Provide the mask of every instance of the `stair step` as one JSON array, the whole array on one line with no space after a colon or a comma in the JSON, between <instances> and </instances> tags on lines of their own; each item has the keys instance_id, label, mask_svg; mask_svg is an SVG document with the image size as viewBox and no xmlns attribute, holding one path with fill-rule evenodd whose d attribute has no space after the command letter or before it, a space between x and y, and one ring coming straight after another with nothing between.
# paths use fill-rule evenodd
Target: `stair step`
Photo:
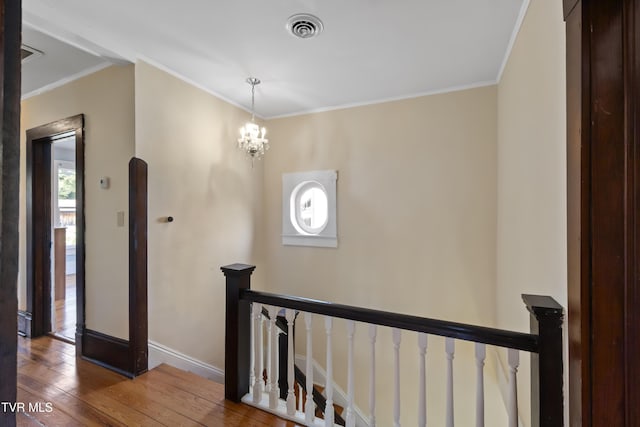
<instances>
[{"instance_id":1,"label":"stair step","mask_svg":"<svg viewBox=\"0 0 640 427\"><path fill-rule=\"evenodd\" d=\"M338 413L341 417L344 411L344 407L335 403L333 404L335 413ZM316 384L314 384L314 388L324 396L326 397L324 393L325 388L323 386ZM319 412L322 416L322 412L317 410L316 412L318 413ZM316 417L320 415L316 414Z\"/></svg>"},{"instance_id":2,"label":"stair step","mask_svg":"<svg viewBox=\"0 0 640 427\"><path fill-rule=\"evenodd\" d=\"M303 411L305 407L306 403L306 393L304 393L302 387L300 387L298 383L295 383L294 388L296 407ZM342 417L344 412L344 407L335 403L334 404L334 413ZM318 384L314 384L314 388L317 392L326 397L324 393L325 387ZM317 418L324 419L324 413L317 407L315 415ZM262 374L266 377L266 371Z\"/></svg>"}]
</instances>

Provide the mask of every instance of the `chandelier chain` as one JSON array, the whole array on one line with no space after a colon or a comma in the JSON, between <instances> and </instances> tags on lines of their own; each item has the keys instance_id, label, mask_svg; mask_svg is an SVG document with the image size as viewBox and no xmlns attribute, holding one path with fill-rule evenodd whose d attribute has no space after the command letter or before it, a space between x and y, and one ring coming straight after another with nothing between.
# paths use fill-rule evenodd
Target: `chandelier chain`
<instances>
[{"instance_id":1,"label":"chandelier chain","mask_svg":"<svg viewBox=\"0 0 640 427\"><path fill-rule=\"evenodd\" d=\"M255 121L255 110L254 106L255 92L255 85L256 83L252 81L251 83L252 89L252 102L251 106L252 116L252 121Z\"/></svg>"}]
</instances>

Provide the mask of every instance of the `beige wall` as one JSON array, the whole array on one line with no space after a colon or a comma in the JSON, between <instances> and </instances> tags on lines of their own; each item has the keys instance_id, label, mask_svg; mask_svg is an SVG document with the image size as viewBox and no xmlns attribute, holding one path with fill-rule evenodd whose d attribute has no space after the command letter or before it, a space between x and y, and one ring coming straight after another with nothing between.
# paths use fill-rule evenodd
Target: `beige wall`
<instances>
[{"instance_id":1,"label":"beige wall","mask_svg":"<svg viewBox=\"0 0 640 427\"><path fill-rule=\"evenodd\" d=\"M520 293L551 294L566 306L564 34L560 4L543 0L532 1L499 85L381 104L266 121L272 148L256 167L234 147L238 128L249 114L141 61L135 67L135 109L133 67L111 68L23 103L23 129L82 112L87 115L87 326L112 335L127 337L126 290L126 228L115 228L115 212L126 209L126 164L133 153L149 163L149 315L151 340L212 365L224 368L224 279L218 267L233 262L255 263L254 288L404 313L528 331L528 318L520 301ZM338 249L283 246L281 242L281 179L284 172L336 169L338 173ZM436 338L429 342L430 372L436 372L430 391L432 421L439 425L442 403L443 342ZM403 334L404 387L415 391L415 335ZM379 339L379 383L390 385L392 358L389 332L382 330ZM457 380L465 385L473 375L472 348L459 345ZM358 406L366 408L367 366L359 363L356 371ZM344 323L336 322L336 359L345 358ZM356 335L361 358L366 358L366 333L360 326ZM112 178L112 190L98 190L97 179L105 174ZM415 414L415 399L403 398L403 414ZM465 425L471 411L458 404L457 421ZM528 411L528 389L520 390L521 406ZM345 378L345 363L336 363L336 378ZM457 387L465 399L472 399L472 387ZM321 339L316 345L316 359L324 364ZM389 403L378 401L382 413L390 413ZM21 304L24 308L24 278L21 274ZM24 244L21 251L21 268L24 272ZM164 221L169 214L176 219L172 224ZM520 372L529 372L525 359Z\"/></svg>"},{"instance_id":2,"label":"beige wall","mask_svg":"<svg viewBox=\"0 0 640 427\"><path fill-rule=\"evenodd\" d=\"M128 212L128 163L134 152L134 66L108 68L41 95L30 98L22 102L21 140L22 144L22 172L26 168L25 144L25 130L81 113L85 114L85 192L86 252L86 327L127 340L128 333L128 226L117 227L117 211ZM21 173L21 184L19 307L26 310L26 251L25 198L26 186L24 173ZM99 179L103 176L109 176L112 184L108 190L99 189Z\"/></svg>"},{"instance_id":3,"label":"beige wall","mask_svg":"<svg viewBox=\"0 0 640 427\"><path fill-rule=\"evenodd\" d=\"M260 256L262 220L262 163L258 161L252 170L250 160L235 147L239 127L251 117L248 113L143 62L136 63L136 156L148 162L149 180L148 206L149 212L149 339L219 368L224 368L224 332L225 288L220 266L236 262L258 264L254 279L255 287L259 287L265 270ZM174 216L174 222L166 223L166 216Z\"/></svg>"},{"instance_id":4,"label":"beige wall","mask_svg":"<svg viewBox=\"0 0 640 427\"><path fill-rule=\"evenodd\" d=\"M267 121L271 144L264 166L267 287L270 291L410 314L487 325L495 324L496 149L497 89L493 86L401 101ZM338 173L337 191L338 249L285 246L281 242L281 187L283 172L336 169ZM403 389L415 396L417 355L415 334L404 335ZM438 404L444 384L439 376L444 371L442 343L433 345L433 402L433 419L436 425L445 404ZM381 391L390 391L392 358L389 333L382 327L379 349ZM336 378L345 378L345 326L336 322ZM366 363L359 363L356 374L358 405L367 409L368 372ZM403 423L415 424L415 399L407 398L403 400ZM367 361L366 328L360 327L357 333L359 360ZM380 414L389 414L391 398L379 399ZM321 334L316 346L316 359L324 364ZM461 406L457 415L462 425L468 415ZM378 419L383 426L391 423L389 419ZM322 323L317 321L317 330L322 331ZM459 393L471 391L460 387Z\"/></svg>"},{"instance_id":5,"label":"beige wall","mask_svg":"<svg viewBox=\"0 0 640 427\"><path fill-rule=\"evenodd\" d=\"M566 308L566 187L565 36L561 2L542 0L532 0L498 88L498 202L496 307L498 326L528 332L529 320L524 314L519 294L526 293L551 295ZM528 382L521 381L520 405L528 412ZM524 363L520 372L528 372L528 364Z\"/></svg>"}]
</instances>

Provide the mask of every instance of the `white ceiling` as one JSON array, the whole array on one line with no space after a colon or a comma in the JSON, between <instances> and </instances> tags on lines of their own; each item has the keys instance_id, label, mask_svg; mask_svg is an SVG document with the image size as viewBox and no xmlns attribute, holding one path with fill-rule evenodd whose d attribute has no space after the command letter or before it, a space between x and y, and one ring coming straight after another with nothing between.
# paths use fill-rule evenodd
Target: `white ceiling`
<instances>
[{"instance_id":1,"label":"white ceiling","mask_svg":"<svg viewBox=\"0 0 640 427\"><path fill-rule=\"evenodd\" d=\"M43 91L52 86L59 85L63 82L88 73L108 64L105 60L42 33L25 24L22 33L22 43L43 52L42 56L34 55L24 61L22 67L22 91L23 97L28 97Z\"/></svg>"},{"instance_id":2,"label":"white ceiling","mask_svg":"<svg viewBox=\"0 0 640 427\"><path fill-rule=\"evenodd\" d=\"M305 0L182 0L120 0L98 1L66 0L23 0L23 21L30 26L96 55L103 60L117 63L144 60L171 72L228 101L248 109L250 105L250 88L245 82L246 77L255 76L263 81L256 89L256 114L267 118L408 97L494 83L498 78L529 0L376 0L323 1ZM285 26L287 18L294 13L312 13L324 21L324 32L314 39L298 39L287 33Z\"/></svg>"}]
</instances>

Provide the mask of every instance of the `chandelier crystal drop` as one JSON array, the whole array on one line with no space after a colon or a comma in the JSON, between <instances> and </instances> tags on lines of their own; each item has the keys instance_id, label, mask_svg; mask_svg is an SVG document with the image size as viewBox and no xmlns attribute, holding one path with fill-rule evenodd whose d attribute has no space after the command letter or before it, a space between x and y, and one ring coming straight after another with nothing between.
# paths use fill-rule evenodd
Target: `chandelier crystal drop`
<instances>
[{"instance_id":1,"label":"chandelier crystal drop","mask_svg":"<svg viewBox=\"0 0 640 427\"><path fill-rule=\"evenodd\" d=\"M240 128L240 136L237 141L238 143L238 147L246 153L252 160L252 166L255 159L261 159L269 148L269 143L267 138L265 138L266 132L266 128L264 127L260 128L255 122L255 112L254 108L255 98L255 86L260 84L260 80L254 77L250 77L246 79L247 83L251 85L251 110L252 116L250 121Z\"/></svg>"}]
</instances>

